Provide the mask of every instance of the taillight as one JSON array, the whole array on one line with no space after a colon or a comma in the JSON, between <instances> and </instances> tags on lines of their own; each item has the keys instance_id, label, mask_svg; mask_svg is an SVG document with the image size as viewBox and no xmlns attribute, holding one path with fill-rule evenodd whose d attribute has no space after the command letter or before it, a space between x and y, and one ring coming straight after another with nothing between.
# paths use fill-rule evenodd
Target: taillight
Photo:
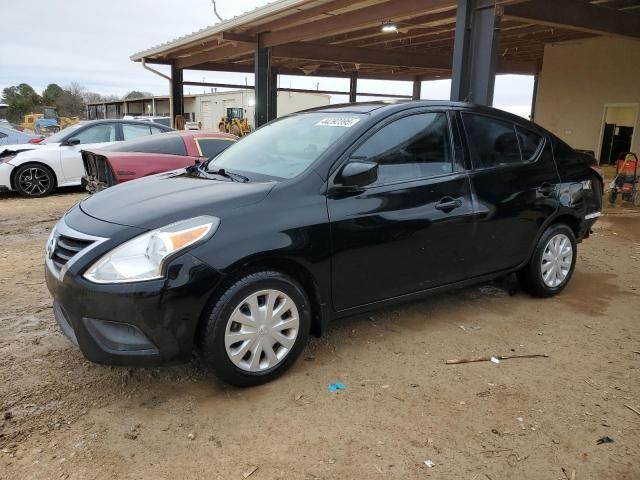
<instances>
[{"instance_id":1,"label":"taillight","mask_svg":"<svg viewBox=\"0 0 640 480\"><path fill-rule=\"evenodd\" d=\"M33 138L28 141L28 143L33 144L38 144L42 142L45 138L46 137L40 137L38 138Z\"/></svg>"}]
</instances>

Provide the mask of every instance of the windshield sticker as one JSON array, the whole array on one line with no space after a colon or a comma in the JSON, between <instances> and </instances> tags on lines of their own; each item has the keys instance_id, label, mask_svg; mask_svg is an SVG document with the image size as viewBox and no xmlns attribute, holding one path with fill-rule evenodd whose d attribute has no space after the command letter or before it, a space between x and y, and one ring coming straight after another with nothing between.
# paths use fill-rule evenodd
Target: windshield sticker
<instances>
[{"instance_id":1,"label":"windshield sticker","mask_svg":"<svg viewBox=\"0 0 640 480\"><path fill-rule=\"evenodd\" d=\"M315 126L321 126L340 127L349 128L358 123L360 119L356 118L343 118L345 117L339 118L325 118L318 122Z\"/></svg>"}]
</instances>

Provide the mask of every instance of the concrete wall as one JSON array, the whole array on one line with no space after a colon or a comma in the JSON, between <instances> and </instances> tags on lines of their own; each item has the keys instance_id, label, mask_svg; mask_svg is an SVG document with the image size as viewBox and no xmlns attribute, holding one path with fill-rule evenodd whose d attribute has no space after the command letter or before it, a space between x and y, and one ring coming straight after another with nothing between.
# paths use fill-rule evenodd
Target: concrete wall
<instances>
[{"instance_id":1,"label":"concrete wall","mask_svg":"<svg viewBox=\"0 0 640 480\"><path fill-rule=\"evenodd\" d=\"M202 128L217 130L220 119L226 115L226 108L243 108L245 117L249 120L249 125L254 126L255 102L253 90L235 90L237 91L222 92L185 96L184 103L184 109L187 120L193 120L197 122L202 122ZM327 105L330 103L330 96L324 94L308 93L278 92L278 104L277 115L281 116L298 111L315 107ZM145 100L143 109L143 102L128 102L128 115L152 115L152 100ZM170 112L169 100L165 98L155 98L156 116L169 116ZM114 105L109 105L109 118L118 118ZM124 101L120 105L121 112L120 117L125 114ZM101 111L96 118L103 118Z\"/></svg>"},{"instance_id":2,"label":"concrete wall","mask_svg":"<svg viewBox=\"0 0 640 480\"><path fill-rule=\"evenodd\" d=\"M236 91L197 95L194 99L194 109L190 111L185 103L185 112L194 111L196 121L202 122L202 129L216 129L221 118L226 115L226 108L243 108L245 116L252 127L254 126L255 104L254 90L238 90ZM277 115L281 116L301 110L330 104L330 96L325 94L307 93L278 92L277 109Z\"/></svg>"},{"instance_id":3,"label":"concrete wall","mask_svg":"<svg viewBox=\"0 0 640 480\"><path fill-rule=\"evenodd\" d=\"M557 135L575 148L594 150L598 156L600 150L602 129L606 104L640 104L640 41L610 37L598 37L580 41L551 44L545 47L543 67L539 79L535 121ZM640 152L640 126L635 118L635 126L632 151Z\"/></svg>"},{"instance_id":4,"label":"concrete wall","mask_svg":"<svg viewBox=\"0 0 640 480\"><path fill-rule=\"evenodd\" d=\"M637 121L638 111L638 106L609 106L606 110L606 123L617 125L617 126L634 127Z\"/></svg>"}]
</instances>

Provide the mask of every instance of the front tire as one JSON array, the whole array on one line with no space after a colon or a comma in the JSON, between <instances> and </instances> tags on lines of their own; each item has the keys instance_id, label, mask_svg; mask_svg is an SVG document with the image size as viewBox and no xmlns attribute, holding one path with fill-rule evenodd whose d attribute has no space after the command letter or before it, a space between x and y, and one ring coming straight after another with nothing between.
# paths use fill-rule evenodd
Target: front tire
<instances>
[{"instance_id":1,"label":"front tire","mask_svg":"<svg viewBox=\"0 0 640 480\"><path fill-rule=\"evenodd\" d=\"M236 282L222 294L207 313L207 319L199 341L204 362L222 381L240 387L247 387L269 382L282 374L292 365L303 350L307 342L311 323L311 312L308 298L302 287L289 276L273 271L263 271L248 275Z\"/></svg>"},{"instance_id":2,"label":"front tire","mask_svg":"<svg viewBox=\"0 0 640 480\"><path fill-rule=\"evenodd\" d=\"M574 270L577 254L577 246L574 232L566 224L556 224L550 226L542 235L527 266L517 273L517 277L523 288L531 294L538 297L550 297L556 295L564 289L570 280Z\"/></svg>"},{"instance_id":3,"label":"front tire","mask_svg":"<svg viewBox=\"0 0 640 480\"><path fill-rule=\"evenodd\" d=\"M25 197L36 198L47 196L52 193L55 186L55 179L51 170L46 166L39 164L26 164L18 167L14 178L15 190L21 195Z\"/></svg>"}]
</instances>

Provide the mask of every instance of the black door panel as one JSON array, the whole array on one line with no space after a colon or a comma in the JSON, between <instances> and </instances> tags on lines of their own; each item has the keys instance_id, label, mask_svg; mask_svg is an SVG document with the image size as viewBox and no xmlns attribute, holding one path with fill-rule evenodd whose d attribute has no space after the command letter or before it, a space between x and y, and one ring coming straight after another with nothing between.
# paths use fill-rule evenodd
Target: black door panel
<instances>
[{"instance_id":1,"label":"black door panel","mask_svg":"<svg viewBox=\"0 0 640 480\"><path fill-rule=\"evenodd\" d=\"M328 197L328 205L333 243L333 300L335 308L340 310L453 282L465 278L468 259L467 253L473 233L473 210L468 178L463 172L447 176L370 188L364 192L350 197ZM447 211L437 207L444 201L456 203L455 207Z\"/></svg>"},{"instance_id":2,"label":"black door panel","mask_svg":"<svg viewBox=\"0 0 640 480\"><path fill-rule=\"evenodd\" d=\"M470 276L480 275L515 267L525 261L542 225L558 209L558 187L560 180L554 160L550 142L542 135L526 130L507 121L485 116L462 114L467 137L467 143L475 169L470 175L473 194L478 216L474 250L474 266L469 272Z\"/></svg>"}]
</instances>

